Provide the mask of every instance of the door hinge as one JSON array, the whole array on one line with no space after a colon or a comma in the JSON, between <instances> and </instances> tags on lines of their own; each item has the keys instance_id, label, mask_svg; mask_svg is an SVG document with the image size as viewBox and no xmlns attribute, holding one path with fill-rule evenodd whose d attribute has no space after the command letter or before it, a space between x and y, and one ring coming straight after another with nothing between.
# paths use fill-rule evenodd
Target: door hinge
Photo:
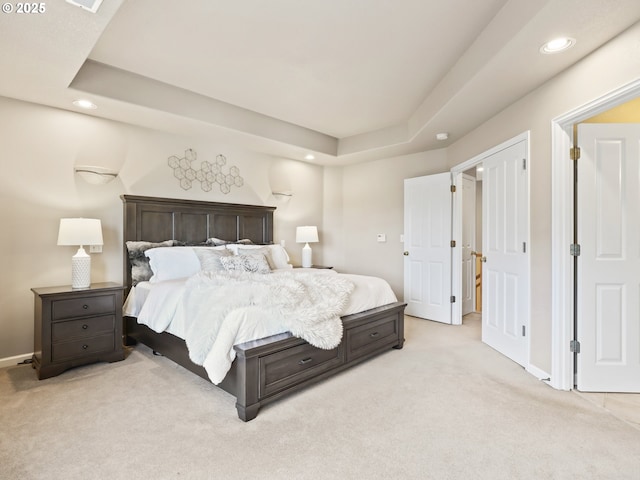
<instances>
[{"instance_id":1,"label":"door hinge","mask_svg":"<svg viewBox=\"0 0 640 480\"><path fill-rule=\"evenodd\" d=\"M570 150L570 156L571 160L577 161L580 157L580 148L578 147L571 147Z\"/></svg>"},{"instance_id":2,"label":"door hinge","mask_svg":"<svg viewBox=\"0 0 640 480\"><path fill-rule=\"evenodd\" d=\"M571 340L570 343L570 352L576 353L580 353L580 342L576 340Z\"/></svg>"},{"instance_id":3,"label":"door hinge","mask_svg":"<svg viewBox=\"0 0 640 480\"><path fill-rule=\"evenodd\" d=\"M522 159L522 169L525 170L526 170L526 158Z\"/></svg>"},{"instance_id":4,"label":"door hinge","mask_svg":"<svg viewBox=\"0 0 640 480\"><path fill-rule=\"evenodd\" d=\"M526 253L526 242L523 242L522 247L523 253Z\"/></svg>"},{"instance_id":5,"label":"door hinge","mask_svg":"<svg viewBox=\"0 0 640 480\"><path fill-rule=\"evenodd\" d=\"M580 256L581 252L580 249L580 244L571 244L570 247L570 252L571 256Z\"/></svg>"},{"instance_id":6,"label":"door hinge","mask_svg":"<svg viewBox=\"0 0 640 480\"><path fill-rule=\"evenodd\" d=\"M450 244L452 248L455 247L456 247L456 242L455 240L451 240Z\"/></svg>"},{"instance_id":7,"label":"door hinge","mask_svg":"<svg viewBox=\"0 0 640 480\"><path fill-rule=\"evenodd\" d=\"M526 336L526 329L525 325L522 325L522 335L523 337Z\"/></svg>"},{"instance_id":8,"label":"door hinge","mask_svg":"<svg viewBox=\"0 0 640 480\"><path fill-rule=\"evenodd\" d=\"M451 185L450 189L451 193L455 193L456 191L456 187L455 185Z\"/></svg>"},{"instance_id":9,"label":"door hinge","mask_svg":"<svg viewBox=\"0 0 640 480\"><path fill-rule=\"evenodd\" d=\"M451 303L455 303L456 301L456 297L454 296L452 296L450 297Z\"/></svg>"}]
</instances>

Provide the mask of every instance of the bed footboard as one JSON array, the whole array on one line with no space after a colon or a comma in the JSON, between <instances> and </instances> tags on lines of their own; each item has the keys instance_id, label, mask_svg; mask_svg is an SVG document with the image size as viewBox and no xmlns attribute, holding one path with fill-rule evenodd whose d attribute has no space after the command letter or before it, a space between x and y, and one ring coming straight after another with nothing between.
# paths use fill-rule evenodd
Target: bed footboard
<instances>
[{"instance_id":1,"label":"bed footboard","mask_svg":"<svg viewBox=\"0 0 640 480\"><path fill-rule=\"evenodd\" d=\"M302 340L287 333L234 346L236 353L236 406L239 418L246 422L256 417L261 406L278 399L283 396L322 380L388 349L393 348L402 349L404 341L404 309L406 304L398 302L359 313L343 317L344 332L342 343L332 350L325 350L314 347Z\"/></svg>"}]
</instances>

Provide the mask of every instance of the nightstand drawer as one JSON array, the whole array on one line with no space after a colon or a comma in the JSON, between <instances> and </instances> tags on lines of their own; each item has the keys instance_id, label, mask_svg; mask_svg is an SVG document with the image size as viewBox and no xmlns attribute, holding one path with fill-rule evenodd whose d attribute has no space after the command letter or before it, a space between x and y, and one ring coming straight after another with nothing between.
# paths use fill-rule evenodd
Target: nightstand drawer
<instances>
[{"instance_id":1,"label":"nightstand drawer","mask_svg":"<svg viewBox=\"0 0 640 480\"><path fill-rule=\"evenodd\" d=\"M104 335L68 342L56 343L52 345L52 361L54 362L68 359L76 357L82 357L98 353L114 351L114 334L110 333Z\"/></svg>"},{"instance_id":2,"label":"nightstand drawer","mask_svg":"<svg viewBox=\"0 0 640 480\"><path fill-rule=\"evenodd\" d=\"M115 323L115 315L104 316L65 321L63 322L56 322L52 324L52 341L55 342L63 341L71 338L86 337L92 337L100 334L111 333L114 331Z\"/></svg>"},{"instance_id":3,"label":"nightstand drawer","mask_svg":"<svg viewBox=\"0 0 640 480\"><path fill-rule=\"evenodd\" d=\"M398 319L396 315L381 319L373 323L349 329L346 332L348 348L347 353L347 362L366 354L379 349L383 345L387 343L391 345L398 342Z\"/></svg>"},{"instance_id":4,"label":"nightstand drawer","mask_svg":"<svg viewBox=\"0 0 640 480\"><path fill-rule=\"evenodd\" d=\"M259 361L260 375L260 390L259 394L261 398L274 393L286 387L303 381L320 373L338 366L344 362L343 348L342 343L337 347L331 350L324 350L305 343L305 344L293 347L284 351L262 357Z\"/></svg>"},{"instance_id":5,"label":"nightstand drawer","mask_svg":"<svg viewBox=\"0 0 640 480\"><path fill-rule=\"evenodd\" d=\"M116 308L115 295L100 295L98 296L88 296L81 298L62 300L56 300L52 302L52 320L57 320L76 317L83 317L100 314L109 313L114 313Z\"/></svg>"}]
</instances>

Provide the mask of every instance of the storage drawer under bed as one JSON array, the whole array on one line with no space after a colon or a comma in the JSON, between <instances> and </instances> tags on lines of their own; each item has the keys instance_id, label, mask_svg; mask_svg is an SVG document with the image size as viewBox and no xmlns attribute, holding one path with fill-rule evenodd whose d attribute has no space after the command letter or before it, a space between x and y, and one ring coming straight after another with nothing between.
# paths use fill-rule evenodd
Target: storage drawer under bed
<instances>
[{"instance_id":1,"label":"storage drawer under bed","mask_svg":"<svg viewBox=\"0 0 640 480\"><path fill-rule=\"evenodd\" d=\"M337 367L344 363L344 356L343 343L330 350L323 350L306 343L282 351L260 357L259 362L259 373L260 377L259 388L259 398L263 398L291 386L318 375L323 372Z\"/></svg>"},{"instance_id":2,"label":"storage drawer under bed","mask_svg":"<svg viewBox=\"0 0 640 480\"><path fill-rule=\"evenodd\" d=\"M399 339L398 322L398 315L393 315L356 327L350 328L345 331L347 349L346 356L346 361L349 362L357 358L378 350L387 344L391 346L398 343Z\"/></svg>"}]
</instances>

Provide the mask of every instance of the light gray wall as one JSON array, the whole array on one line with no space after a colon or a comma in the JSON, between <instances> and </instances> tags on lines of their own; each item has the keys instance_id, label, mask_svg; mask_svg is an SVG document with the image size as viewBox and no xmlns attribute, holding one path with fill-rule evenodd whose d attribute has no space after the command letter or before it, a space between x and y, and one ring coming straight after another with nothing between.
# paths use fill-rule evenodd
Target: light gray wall
<instances>
[{"instance_id":1,"label":"light gray wall","mask_svg":"<svg viewBox=\"0 0 640 480\"><path fill-rule=\"evenodd\" d=\"M341 229L337 242L325 247L324 252L325 257L334 261L336 269L351 273L379 276L387 280L398 297L403 298L403 245L400 241L400 236L403 232L404 179L447 171L448 167L445 149L409 155L353 165L342 168L342 177L338 180L338 171L332 171L332 177L341 187L341 202L338 206L326 204L324 213L327 224L340 225ZM378 243L376 236L380 233L386 235L386 243Z\"/></svg>"}]
</instances>

